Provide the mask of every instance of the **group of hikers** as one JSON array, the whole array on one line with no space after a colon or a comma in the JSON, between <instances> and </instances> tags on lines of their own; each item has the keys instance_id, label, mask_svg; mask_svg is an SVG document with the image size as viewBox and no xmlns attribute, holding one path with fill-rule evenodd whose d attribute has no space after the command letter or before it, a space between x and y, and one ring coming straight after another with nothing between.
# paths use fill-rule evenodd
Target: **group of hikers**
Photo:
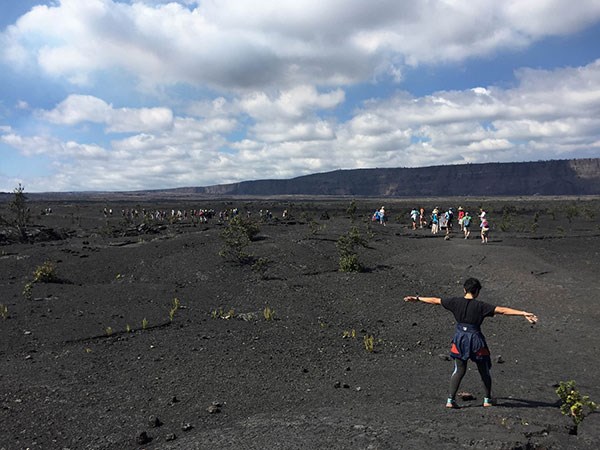
<instances>
[{"instance_id":1,"label":"group of hikers","mask_svg":"<svg viewBox=\"0 0 600 450\"><path fill-rule=\"evenodd\" d=\"M427 217L424 207L413 208L409 214L411 221L413 230L425 228L430 228L432 234L437 235L440 231L445 230L445 239L449 240L453 232L455 217L455 211L453 207L449 207L446 211L442 212L437 205ZM461 206L457 208L456 220L465 239L469 239L474 221L472 215ZM490 227L486 212L481 208L478 215L481 241L484 245L488 243ZM372 221L380 223L385 226L388 218L385 210L385 206L381 206L381 208L375 211L372 216Z\"/></svg>"},{"instance_id":2,"label":"group of hikers","mask_svg":"<svg viewBox=\"0 0 600 450\"><path fill-rule=\"evenodd\" d=\"M436 206L432 211L429 220L429 224L432 234L437 234L443 229L445 229L445 240L450 239L454 225L455 213L454 208L450 207L447 211L443 212ZM469 238L471 234L471 230L473 223L473 216L460 205L457 211L457 221L465 240ZM486 212L481 208L478 215L481 241L484 245L488 243L490 227ZM413 209L410 214L411 216L413 229L417 228L417 213L418 215L419 225L422 229L424 221L426 224L424 208L420 208L419 210Z\"/></svg>"}]
</instances>

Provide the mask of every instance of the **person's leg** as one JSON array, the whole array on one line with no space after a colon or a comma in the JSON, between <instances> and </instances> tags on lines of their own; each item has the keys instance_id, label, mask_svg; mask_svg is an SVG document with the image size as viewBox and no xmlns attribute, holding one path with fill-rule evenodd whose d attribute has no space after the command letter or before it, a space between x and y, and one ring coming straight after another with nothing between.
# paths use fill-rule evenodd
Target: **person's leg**
<instances>
[{"instance_id":1,"label":"person's leg","mask_svg":"<svg viewBox=\"0 0 600 450\"><path fill-rule=\"evenodd\" d=\"M455 407L456 395L460 386L462 380L466 372L467 368L467 361L460 359L454 358L454 370L451 376L450 383L450 392L447 403L446 407Z\"/></svg>"},{"instance_id":2,"label":"person's leg","mask_svg":"<svg viewBox=\"0 0 600 450\"><path fill-rule=\"evenodd\" d=\"M485 388L484 406L492 406L492 398L491 394L492 386L492 381L490 369L490 361L477 361L476 364L483 383Z\"/></svg>"}]
</instances>

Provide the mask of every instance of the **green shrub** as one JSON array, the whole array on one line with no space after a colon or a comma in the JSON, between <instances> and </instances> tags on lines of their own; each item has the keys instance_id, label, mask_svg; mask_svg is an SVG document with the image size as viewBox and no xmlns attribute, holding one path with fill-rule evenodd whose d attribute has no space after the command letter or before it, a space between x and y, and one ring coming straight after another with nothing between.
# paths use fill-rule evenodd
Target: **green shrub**
<instances>
[{"instance_id":1,"label":"green shrub","mask_svg":"<svg viewBox=\"0 0 600 450\"><path fill-rule=\"evenodd\" d=\"M56 274L56 265L50 261L45 261L42 265L37 267L34 272L34 276L33 281L34 282L50 283L58 281L58 278Z\"/></svg>"},{"instance_id":2,"label":"green shrub","mask_svg":"<svg viewBox=\"0 0 600 450\"><path fill-rule=\"evenodd\" d=\"M266 279L267 268L271 262L268 258L264 257L260 257L252 264L251 269L259 275L260 279Z\"/></svg>"},{"instance_id":3,"label":"green shrub","mask_svg":"<svg viewBox=\"0 0 600 450\"><path fill-rule=\"evenodd\" d=\"M28 199L24 192L24 187L19 183L18 187L13 190L14 197L9 206L14 216L13 224L19 232L23 241L26 237L26 227L29 221L30 215L29 209L27 205L27 201Z\"/></svg>"},{"instance_id":4,"label":"green shrub","mask_svg":"<svg viewBox=\"0 0 600 450\"><path fill-rule=\"evenodd\" d=\"M260 230L256 222L238 215L231 219L225 229L221 232L220 236L223 241L224 245L219 253L219 255L225 258L231 259L240 263L246 263L252 261L252 255L246 252L246 248L250 245L251 241L255 239Z\"/></svg>"},{"instance_id":5,"label":"green shrub","mask_svg":"<svg viewBox=\"0 0 600 450\"><path fill-rule=\"evenodd\" d=\"M340 255L339 264L339 271L344 272L359 272L363 269L358 259L358 254L346 254L341 256Z\"/></svg>"},{"instance_id":6,"label":"green shrub","mask_svg":"<svg viewBox=\"0 0 600 450\"><path fill-rule=\"evenodd\" d=\"M579 209L577 205L569 205L566 209L566 217L570 225L572 223L573 219L579 216Z\"/></svg>"},{"instance_id":7,"label":"green shrub","mask_svg":"<svg viewBox=\"0 0 600 450\"><path fill-rule=\"evenodd\" d=\"M340 236L336 242L336 246L340 257L339 260L339 270L342 272L361 272L363 269L358 259L357 247L366 247L367 241L362 236L358 228L353 227L347 234Z\"/></svg>"},{"instance_id":8,"label":"green shrub","mask_svg":"<svg viewBox=\"0 0 600 450\"><path fill-rule=\"evenodd\" d=\"M357 206L355 200L353 199L350 204L346 211L346 212L350 217L353 222L356 218L356 216Z\"/></svg>"},{"instance_id":9,"label":"green shrub","mask_svg":"<svg viewBox=\"0 0 600 450\"><path fill-rule=\"evenodd\" d=\"M574 423L575 427L575 434L577 431L577 427L579 426L586 416L593 412L597 409L597 404L590 400L589 396L582 396L576 386L575 381L571 380L564 382L560 382L559 386L556 390L556 393L562 402L560 409L562 414L565 415L570 416Z\"/></svg>"}]
</instances>

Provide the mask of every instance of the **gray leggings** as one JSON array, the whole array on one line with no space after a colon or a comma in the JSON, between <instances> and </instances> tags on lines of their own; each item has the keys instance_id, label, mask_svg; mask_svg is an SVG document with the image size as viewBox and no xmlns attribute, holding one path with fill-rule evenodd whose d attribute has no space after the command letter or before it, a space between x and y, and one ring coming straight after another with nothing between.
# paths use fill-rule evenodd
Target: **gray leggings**
<instances>
[{"instance_id":1,"label":"gray leggings","mask_svg":"<svg viewBox=\"0 0 600 450\"><path fill-rule=\"evenodd\" d=\"M463 360L455 358L454 361L455 368L450 380L450 398L454 400L458 391L461 382L466 372L468 360ZM485 397L489 399L491 398L492 381L490 371L490 366L489 362L483 361L476 361L477 367L483 383L485 387Z\"/></svg>"}]
</instances>

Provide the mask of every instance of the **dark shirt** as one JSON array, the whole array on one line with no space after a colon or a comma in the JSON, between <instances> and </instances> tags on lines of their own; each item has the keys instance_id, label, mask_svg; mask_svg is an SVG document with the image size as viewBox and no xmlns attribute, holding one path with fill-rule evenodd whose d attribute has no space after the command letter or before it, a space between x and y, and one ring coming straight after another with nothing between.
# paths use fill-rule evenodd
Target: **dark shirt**
<instances>
[{"instance_id":1,"label":"dark shirt","mask_svg":"<svg viewBox=\"0 0 600 450\"><path fill-rule=\"evenodd\" d=\"M455 318L458 323L471 324L479 327L486 317L492 317L494 314L495 306L475 299L466 299L463 297L453 297L449 298L443 298L441 301L442 306L453 313Z\"/></svg>"}]
</instances>

